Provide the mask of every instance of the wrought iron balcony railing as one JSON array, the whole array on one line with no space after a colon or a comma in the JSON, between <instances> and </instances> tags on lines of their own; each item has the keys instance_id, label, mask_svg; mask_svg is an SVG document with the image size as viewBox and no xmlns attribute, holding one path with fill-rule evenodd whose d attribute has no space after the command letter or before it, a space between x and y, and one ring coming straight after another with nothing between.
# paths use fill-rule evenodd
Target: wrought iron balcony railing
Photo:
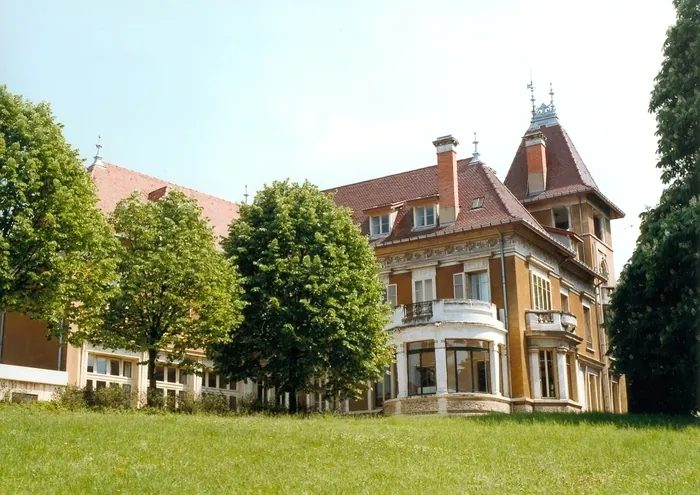
<instances>
[{"instance_id":1,"label":"wrought iron balcony railing","mask_svg":"<svg viewBox=\"0 0 700 495\"><path fill-rule=\"evenodd\" d=\"M426 317L431 317L433 314L433 301L426 301L424 302L419 302L410 304L406 304L403 306L404 316L404 320L412 320L417 318Z\"/></svg>"}]
</instances>

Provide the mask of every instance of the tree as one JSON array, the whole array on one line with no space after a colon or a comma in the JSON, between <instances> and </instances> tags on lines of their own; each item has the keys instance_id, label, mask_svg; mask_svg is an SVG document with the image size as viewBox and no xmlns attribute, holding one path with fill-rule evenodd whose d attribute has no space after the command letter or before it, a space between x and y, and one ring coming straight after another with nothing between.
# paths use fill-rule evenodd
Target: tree
<instances>
[{"instance_id":1,"label":"tree","mask_svg":"<svg viewBox=\"0 0 700 495\"><path fill-rule=\"evenodd\" d=\"M0 311L19 311L45 321L53 332L65 331L72 323L84 329L94 328L99 324L101 311L115 277L113 253L116 243L111 229L96 205L98 200L94 185L74 150L66 142L62 134L62 126L56 121L47 103L34 104L0 86Z\"/></svg>"},{"instance_id":2,"label":"tree","mask_svg":"<svg viewBox=\"0 0 700 495\"><path fill-rule=\"evenodd\" d=\"M216 347L214 354L218 369L234 379L249 378L290 394L290 412L296 412L296 393L321 392L326 398L355 397L368 380L374 380L383 374L392 357L384 327L389 307L383 303L383 289L377 274L378 267L371 248L346 209L336 206L332 199L307 182L302 185L278 181L258 192L252 205L241 205L240 218L231 224L229 236L224 243L225 250L236 264L244 280L244 323L232 332L228 343Z\"/></svg>"},{"instance_id":3,"label":"tree","mask_svg":"<svg viewBox=\"0 0 700 495\"><path fill-rule=\"evenodd\" d=\"M186 356L186 350L205 348L212 344L226 342L230 331L241 321L240 282L234 267L217 248L212 229L194 200L179 191L172 191L158 201L143 201L137 193L119 202L112 216L112 222L117 235L122 241L117 253L117 268L120 278L118 289L111 298L100 330L84 337L109 349L121 348L139 352L148 352L148 368L149 392L156 390L155 367L159 351L167 352L169 360L182 360L189 369L198 367L197 363ZM153 393L149 393L149 403L153 402Z\"/></svg>"},{"instance_id":4,"label":"tree","mask_svg":"<svg viewBox=\"0 0 700 495\"><path fill-rule=\"evenodd\" d=\"M657 165L662 171L662 181L669 185L662 195L660 205L640 215L642 222L635 252L623 271L611 301L608 323L612 355L616 358L615 369L628 377L630 410L637 412L660 412L687 413L693 409L700 410L700 201L700 8L696 0L673 0L677 11L677 23L668 30L664 50L664 58L651 98L649 110L656 113L659 161Z\"/></svg>"}]
</instances>

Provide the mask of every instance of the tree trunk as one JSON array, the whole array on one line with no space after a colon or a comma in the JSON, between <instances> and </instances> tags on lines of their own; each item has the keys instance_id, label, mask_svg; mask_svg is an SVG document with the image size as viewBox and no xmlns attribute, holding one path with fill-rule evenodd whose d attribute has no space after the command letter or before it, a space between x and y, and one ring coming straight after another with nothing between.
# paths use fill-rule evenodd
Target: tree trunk
<instances>
[{"instance_id":1,"label":"tree trunk","mask_svg":"<svg viewBox=\"0 0 700 495\"><path fill-rule=\"evenodd\" d=\"M155 375L156 360L157 356L157 350L153 349L149 349L148 354L147 377L148 381L147 400L147 404L150 406L156 406L155 400L155 395L157 392L156 380Z\"/></svg>"},{"instance_id":2,"label":"tree trunk","mask_svg":"<svg viewBox=\"0 0 700 495\"><path fill-rule=\"evenodd\" d=\"M295 414L298 412L297 397L297 393L296 388L292 388L289 393L289 413L291 414Z\"/></svg>"}]
</instances>

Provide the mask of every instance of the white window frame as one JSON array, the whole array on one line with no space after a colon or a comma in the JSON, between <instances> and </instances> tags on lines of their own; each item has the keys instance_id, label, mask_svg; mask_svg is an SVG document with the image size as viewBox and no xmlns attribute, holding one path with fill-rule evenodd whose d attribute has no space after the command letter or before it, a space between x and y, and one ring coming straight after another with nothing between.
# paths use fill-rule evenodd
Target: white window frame
<instances>
[{"instance_id":1,"label":"white window frame","mask_svg":"<svg viewBox=\"0 0 700 495\"><path fill-rule=\"evenodd\" d=\"M435 300L437 287L436 284L436 270L434 265L429 267L414 269L412 272L412 303L421 302L417 300L416 286L416 282L421 282L421 294L424 294L425 281L430 279L432 290L432 299L429 301Z\"/></svg>"},{"instance_id":2,"label":"white window frame","mask_svg":"<svg viewBox=\"0 0 700 495\"><path fill-rule=\"evenodd\" d=\"M437 224L437 210L436 205L432 204L430 205L418 206L413 208L413 220L414 230L426 229L433 227ZM427 209L432 207L433 213L433 222L429 224L427 221ZM418 219L420 218L419 209L422 213L422 221L425 222L421 225L418 224Z\"/></svg>"},{"instance_id":3,"label":"white window frame","mask_svg":"<svg viewBox=\"0 0 700 495\"><path fill-rule=\"evenodd\" d=\"M138 361L134 359L126 359L120 356L99 353L89 352L86 358L85 369L86 383L93 380L96 389L96 381L104 382L109 386L113 384L124 385L130 385L134 391L134 382L138 375ZM115 360L119 361L119 375L113 375L109 373L110 360ZM97 358L103 358L107 361L105 370L106 374L98 373L96 363ZM127 362L131 364L131 377L124 376L124 363ZM88 371L89 362L92 357L93 371Z\"/></svg>"},{"instance_id":4,"label":"white window frame","mask_svg":"<svg viewBox=\"0 0 700 495\"><path fill-rule=\"evenodd\" d=\"M551 311L552 309L552 304L551 283L547 274L531 267L530 272L530 281L532 310ZM542 294L538 294L537 289L541 288L543 292Z\"/></svg>"},{"instance_id":5,"label":"white window frame","mask_svg":"<svg viewBox=\"0 0 700 495\"><path fill-rule=\"evenodd\" d=\"M432 278L428 278L416 280L413 281L413 302L427 302L435 300L435 281L434 277ZM426 299L426 293L425 286L427 281L431 282L430 285L430 298ZM417 288L419 283L420 285L420 291L421 297L418 301L418 292Z\"/></svg>"},{"instance_id":6,"label":"white window frame","mask_svg":"<svg viewBox=\"0 0 700 495\"><path fill-rule=\"evenodd\" d=\"M370 238L375 238L384 237L390 234L392 226L392 216L389 212L384 214L370 216ZM387 231L382 230L383 221L382 221L385 216L386 218ZM374 231L374 224L375 218L378 222L378 226L379 228L377 232Z\"/></svg>"},{"instance_id":7,"label":"white window frame","mask_svg":"<svg viewBox=\"0 0 700 495\"><path fill-rule=\"evenodd\" d=\"M453 298L458 299L467 299L467 293L465 281L466 277L464 272L462 272L453 274ZM461 289L461 295L457 295L457 289L459 285Z\"/></svg>"},{"instance_id":8,"label":"white window frame","mask_svg":"<svg viewBox=\"0 0 700 495\"><path fill-rule=\"evenodd\" d=\"M565 208L567 211L569 228L564 230L570 231L574 231L573 230L571 206L566 205L568 206L556 206L552 207L551 211L552 221L552 226L556 228L556 222L554 212L555 208Z\"/></svg>"},{"instance_id":9,"label":"white window frame","mask_svg":"<svg viewBox=\"0 0 700 495\"><path fill-rule=\"evenodd\" d=\"M468 283L466 287L467 294L469 299L479 300L486 302L491 302L490 278L490 274L488 269L484 269L482 270L474 270L466 273L467 277L466 278ZM485 274L486 278L486 282L487 292L486 299L476 298L472 292L472 276L480 275Z\"/></svg>"},{"instance_id":10,"label":"white window frame","mask_svg":"<svg viewBox=\"0 0 700 495\"><path fill-rule=\"evenodd\" d=\"M390 304L392 308L394 308L398 306L397 284L385 284L385 291L386 301ZM393 300L390 296L389 287L393 288Z\"/></svg>"}]
</instances>

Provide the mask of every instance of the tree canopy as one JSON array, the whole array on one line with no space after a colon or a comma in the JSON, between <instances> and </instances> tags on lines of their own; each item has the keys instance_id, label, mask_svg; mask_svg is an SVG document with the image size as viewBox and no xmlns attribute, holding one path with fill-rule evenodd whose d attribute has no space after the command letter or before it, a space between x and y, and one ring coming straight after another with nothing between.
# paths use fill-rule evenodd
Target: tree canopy
<instances>
[{"instance_id":1,"label":"tree canopy","mask_svg":"<svg viewBox=\"0 0 700 495\"><path fill-rule=\"evenodd\" d=\"M371 248L346 209L338 207L332 199L307 182L302 185L286 182L276 182L260 191L251 205L241 205L240 218L232 223L224 247L243 277L245 307L243 324L231 333L229 342L217 347L214 356L219 370L234 379L251 378L290 396L290 410L296 410L296 394L318 392L328 398L355 397L368 380L374 380L383 374L391 359L391 352L384 326L387 320L388 306L383 303L383 287L378 277L378 266Z\"/></svg>"},{"instance_id":2,"label":"tree canopy","mask_svg":"<svg viewBox=\"0 0 700 495\"><path fill-rule=\"evenodd\" d=\"M117 269L119 276L119 286L110 299L101 329L84 337L107 348L114 349L121 348L133 351L148 352L148 369L149 389L155 390L155 364L160 350L168 354L169 360L184 360L189 369L195 368L197 363L186 358L185 350L205 349L210 345L227 341L229 334L241 321L241 289L236 270L217 247L212 229L194 200L179 191L171 191L158 201L143 201L137 192L117 204L111 220L121 244L117 252Z\"/></svg>"},{"instance_id":3,"label":"tree canopy","mask_svg":"<svg viewBox=\"0 0 700 495\"><path fill-rule=\"evenodd\" d=\"M629 405L632 412L658 412L687 413L694 409L700 410L700 200L700 8L696 0L675 0L678 22L668 30L664 50L664 60L653 90L649 110L656 113L659 161L657 165L662 171L662 181L669 185L662 195L660 204L641 215L640 233L634 254L623 270L611 300L609 326L610 342L616 370L627 375L629 386Z\"/></svg>"},{"instance_id":4,"label":"tree canopy","mask_svg":"<svg viewBox=\"0 0 700 495\"><path fill-rule=\"evenodd\" d=\"M22 312L47 322L51 330L58 331L73 323L85 329L94 328L99 324L101 311L115 277L112 253L116 245L113 232L96 206L98 200L95 188L77 153L63 138L62 129L46 103L35 104L9 92L5 86L0 86L0 312L11 310Z\"/></svg>"}]
</instances>

